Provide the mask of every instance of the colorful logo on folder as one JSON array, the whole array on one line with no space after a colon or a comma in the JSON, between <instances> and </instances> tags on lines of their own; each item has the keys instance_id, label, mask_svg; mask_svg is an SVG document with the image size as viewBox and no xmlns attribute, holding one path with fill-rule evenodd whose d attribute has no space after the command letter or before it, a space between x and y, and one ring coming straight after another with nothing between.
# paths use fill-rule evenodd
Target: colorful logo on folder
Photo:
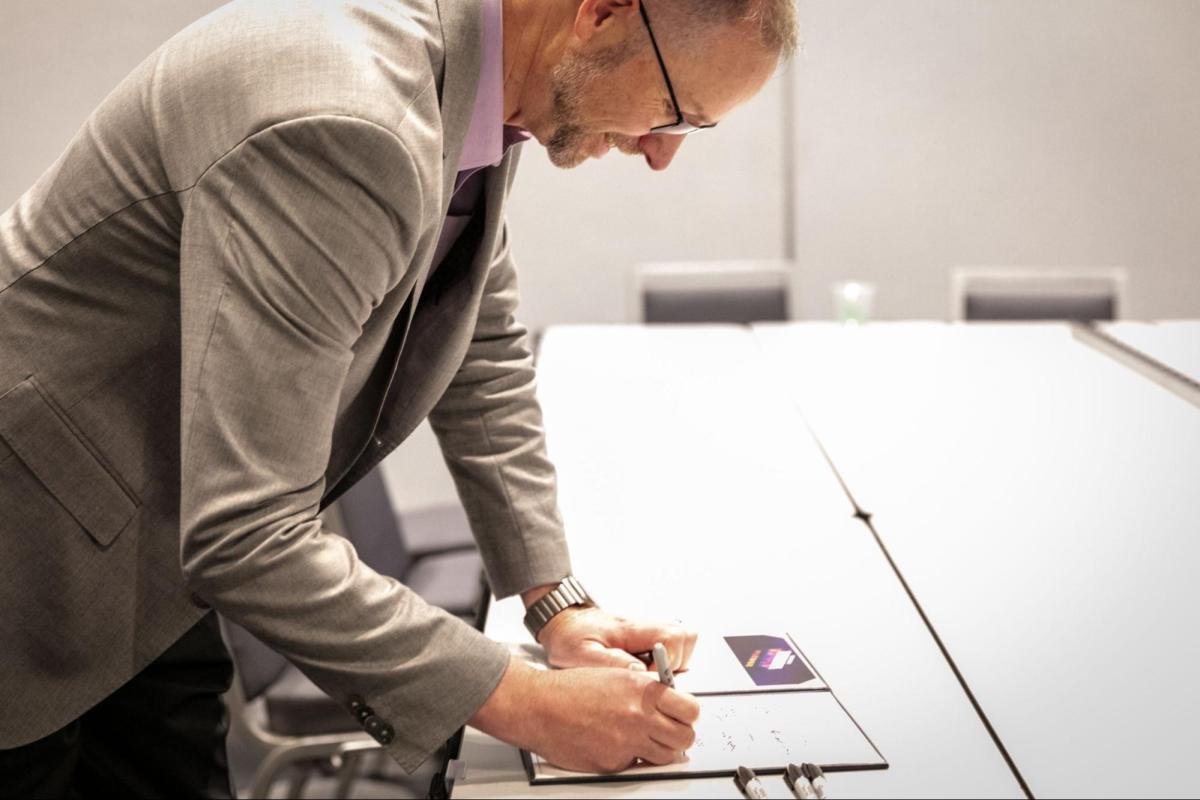
<instances>
[{"instance_id":1,"label":"colorful logo on folder","mask_svg":"<svg viewBox=\"0 0 1200 800\"><path fill-rule=\"evenodd\" d=\"M804 661L787 640L780 637L758 635L723 637L756 686L769 685L773 686L805 683L815 677Z\"/></svg>"}]
</instances>

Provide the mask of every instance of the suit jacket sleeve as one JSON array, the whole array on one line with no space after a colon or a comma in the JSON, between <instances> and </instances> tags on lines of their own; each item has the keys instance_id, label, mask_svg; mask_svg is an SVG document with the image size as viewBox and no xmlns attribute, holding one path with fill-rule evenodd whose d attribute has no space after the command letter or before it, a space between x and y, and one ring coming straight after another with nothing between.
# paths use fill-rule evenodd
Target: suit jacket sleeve
<instances>
[{"instance_id":1,"label":"suit jacket sleeve","mask_svg":"<svg viewBox=\"0 0 1200 800\"><path fill-rule=\"evenodd\" d=\"M355 342L372 308L408 271L420 227L423 200L417 165L399 136L370 122L349 117L319 116L277 124L245 140L205 172L186 201L181 264L182 373L181 382L181 567L192 591L285 656L339 703L358 694L395 733L387 743L390 754L411 772L486 700L507 666L507 651L456 618L426 604L412 590L362 564L347 539L323 529L318 516L337 408Z\"/></svg>"},{"instance_id":2,"label":"suit jacket sleeve","mask_svg":"<svg viewBox=\"0 0 1200 800\"><path fill-rule=\"evenodd\" d=\"M489 270L477 323L465 360L429 418L465 507L480 547L493 593L502 598L536 586L560 581L571 569L556 494L556 473L547 456L541 409L536 398L535 371L526 328L515 319L518 297L516 273L505 225L497 254Z\"/></svg>"}]
</instances>

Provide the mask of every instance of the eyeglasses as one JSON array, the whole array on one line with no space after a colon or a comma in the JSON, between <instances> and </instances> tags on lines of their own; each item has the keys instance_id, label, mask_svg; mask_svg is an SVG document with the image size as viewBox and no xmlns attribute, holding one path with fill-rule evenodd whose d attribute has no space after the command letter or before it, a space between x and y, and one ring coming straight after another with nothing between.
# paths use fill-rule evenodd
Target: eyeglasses
<instances>
[{"instance_id":1,"label":"eyeglasses","mask_svg":"<svg viewBox=\"0 0 1200 800\"><path fill-rule=\"evenodd\" d=\"M707 129L716 127L716 123L705 125L694 125L686 121L680 108L659 47L649 21L644 2L639 2L640 13L650 37L651 42L666 84L672 105L678 119L673 123L652 127L650 132L656 134L669 134L682 135L691 133L701 129Z\"/></svg>"}]
</instances>

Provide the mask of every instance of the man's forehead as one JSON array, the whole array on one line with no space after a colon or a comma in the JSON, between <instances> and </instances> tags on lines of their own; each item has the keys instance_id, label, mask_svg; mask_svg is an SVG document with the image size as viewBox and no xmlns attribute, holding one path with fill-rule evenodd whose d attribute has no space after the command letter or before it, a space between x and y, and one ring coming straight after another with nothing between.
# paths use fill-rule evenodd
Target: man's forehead
<instances>
[{"instance_id":1,"label":"man's forehead","mask_svg":"<svg viewBox=\"0 0 1200 800\"><path fill-rule=\"evenodd\" d=\"M747 101L760 91L774 73L778 59L759 48L743 47L741 58L728 53L718 54L709 53L685 66L678 82L672 76L678 98L684 111L695 123L710 124L719 120L733 109Z\"/></svg>"}]
</instances>

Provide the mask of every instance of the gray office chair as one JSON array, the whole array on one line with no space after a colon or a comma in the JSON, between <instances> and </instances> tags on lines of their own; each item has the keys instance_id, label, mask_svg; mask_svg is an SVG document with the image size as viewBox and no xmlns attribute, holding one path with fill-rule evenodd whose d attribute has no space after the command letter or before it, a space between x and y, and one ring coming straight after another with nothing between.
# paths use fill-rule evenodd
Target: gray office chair
<instances>
[{"instance_id":1,"label":"gray office chair","mask_svg":"<svg viewBox=\"0 0 1200 800\"><path fill-rule=\"evenodd\" d=\"M335 505L345 528L345 533L362 559L376 571L395 577L430 603L460 616L473 619L483 597L482 562L471 538L462 507L445 507L399 516L389 498L380 468L376 468L351 488Z\"/></svg>"},{"instance_id":2,"label":"gray office chair","mask_svg":"<svg viewBox=\"0 0 1200 800\"><path fill-rule=\"evenodd\" d=\"M775 262L701 262L697 263L655 263L638 265L634 274L635 320L647 323L720 323L743 324L768 321L783 321L789 318L790 272L785 265Z\"/></svg>"},{"instance_id":3,"label":"gray office chair","mask_svg":"<svg viewBox=\"0 0 1200 800\"><path fill-rule=\"evenodd\" d=\"M416 558L453 552L474 549L476 545L465 510L460 503L455 502L397 513L399 528L409 552Z\"/></svg>"},{"instance_id":4,"label":"gray office chair","mask_svg":"<svg viewBox=\"0 0 1200 800\"><path fill-rule=\"evenodd\" d=\"M232 687L225 697L230 719L230 746L248 746L263 753L249 788L249 797L268 798L273 785L291 769L296 767L286 797L299 798L313 773L325 765L335 773L337 781L333 797L347 798L358 775L360 759L364 753L380 750L380 745L365 733L355 719L284 658L244 629L222 617L220 621L224 638L235 665L235 676ZM255 707L251 704L261 698L264 702Z\"/></svg>"},{"instance_id":5,"label":"gray office chair","mask_svg":"<svg viewBox=\"0 0 1200 800\"><path fill-rule=\"evenodd\" d=\"M1125 270L1118 268L1032 270L988 267L959 267L952 272L952 319L971 321L1113 321L1119 318L1126 280Z\"/></svg>"},{"instance_id":6,"label":"gray office chair","mask_svg":"<svg viewBox=\"0 0 1200 800\"><path fill-rule=\"evenodd\" d=\"M300 797L311 775L321 768L332 770L337 779L335 797L347 797L360 772L361 761L366 754L380 749L377 743L363 732L357 721L294 666L240 626L222 618L222 628L235 665L235 684L226 698L231 718L231 740L247 741L266 753L251 784L252 797L265 797L287 769L297 767L287 796ZM420 550L413 550L389 499L381 473L376 468L326 511L327 526L346 535L363 561L378 572L395 577L428 601L475 624L484 594L482 563L474 544L447 538L440 533L465 523L452 510L436 509L417 516ZM252 709L250 704L261 698L262 702Z\"/></svg>"}]
</instances>

